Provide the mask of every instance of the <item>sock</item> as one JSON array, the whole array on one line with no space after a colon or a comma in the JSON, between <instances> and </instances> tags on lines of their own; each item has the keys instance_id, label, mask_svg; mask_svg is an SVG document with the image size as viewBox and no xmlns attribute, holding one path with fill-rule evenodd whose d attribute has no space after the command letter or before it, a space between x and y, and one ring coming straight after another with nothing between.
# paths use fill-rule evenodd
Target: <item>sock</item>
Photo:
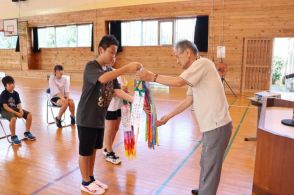
<instances>
[{"instance_id":1,"label":"sock","mask_svg":"<svg viewBox=\"0 0 294 195\"><path fill-rule=\"evenodd\" d=\"M96 181L95 180L94 176L89 176L91 181L94 182L92 181Z\"/></svg>"},{"instance_id":2,"label":"sock","mask_svg":"<svg viewBox=\"0 0 294 195\"><path fill-rule=\"evenodd\" d=\"M89 182L82 181L82 185L87 186L93 182L91 181L87 181Z\"/></svg>"}]
</instances>

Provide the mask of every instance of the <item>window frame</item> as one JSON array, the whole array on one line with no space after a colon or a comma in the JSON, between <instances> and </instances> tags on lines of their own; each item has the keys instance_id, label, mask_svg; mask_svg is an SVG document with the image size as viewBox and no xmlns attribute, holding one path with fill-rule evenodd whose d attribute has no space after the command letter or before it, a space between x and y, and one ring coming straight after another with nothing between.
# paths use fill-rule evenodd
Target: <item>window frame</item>
<instances>
[{"instance_id":1,"label":"window frame","mask_svg":"<svg viewBox=\"0 0 294 195\"><path fill-rule=\"evenodd\" d=\"M196 19L197 21L197 15L195 16L191 16L171 18L158 18L150 19L132 20L128 20L122 21L122 23L127 22L141 21L142 22L141 29L141 41L140 45L133 46L127 45L122 45L122 47L161 47L172 46L175 44L176 34L176 20L187 19ZM157 41L157 45L143 45L143 22L146 21L157 21L158 23ZM172 43L170 44L160 44L160 23L162 23L163 22L172 22Z\"/></svg>"},{"instance_id":2,"label":"window frame","mask_svg":"<svg viewBox=\"0 0 294 195\"><path fill-rule=\"evenodd\" d=\"M174 43L174 38L175 22L176 19L170 19L172 20L165 19L167 20L159 20L159 21L158 25L159 23L158 29L159 27L158 37L159 35L158 44L157 46L172 46ZM172 40L171 44L160 44L161 37L160 34L161 31L160 24L165 22L171 22L172 24L172 32L171 37L172 35Z\"/></svg>"},{"instance_id":3,"label":"window frame","mask_svg":"<svg viewBox=\"0 0 294 195\"><path fill-rule=\"evenodd\" d=\"M19 37L15 35L13 36L5 36L5 35L4 31L1 31L0 34L2 32L4 37L10 38L11 40L9 41L12 41L13 38L16 37L16 42L17 44L17 37ZM16 43L15 45L15 46L10 48L0 48L0 51L9 50L15 50L16 49Z\"/></svg>"},{"instance_id":4,"label":"window frame","mask_svg":"<svg viewBox=\"0 0 294 195\"><path fill-rule=\"evenodd\" d=\"M141 45L139 46L147 47L151 47L158 46L160 36L159 33L159 22L161 21L154 19L150 19L146 20L141 20L142 23L141 28L142 28L141 31L142 32L141 35ZM156 21L157 23L157 41L156 45L143 45L143 23L147 21L147 22L150 21Z\"/></svg>"},{"instance_id":5,"label":"window frame","mask_svg":"<svg viewBox=\"0 0 294 195\"><path fill-rule=\"evenodd\" d=\"M49 26L45 26L37 27L38 29L45 28L54 28L54 47L40 47L39 45L39 48L44 49L65 49L82 48L91 48L91 42L89 46L79 46L78 43L79 38L78 37L78 26L89 25L93 28L94 23L79 23L77 24L73 24L59 25ZM61 27L66 27L68 26L76 26L77 32L77 46L73 47L57 47L56 42L57 38L56 40L56 28ZM38 35L38 40L39 38L39 33ZM92 35L91 38L89 39L92 39ZM93 33L92 31L91 33Z\"/></svg>"},{"instance_id":6,"label":"window frame","mask_svg":"<svg viewBox=\"0 0 294 195\"><path fill-rule=\"evenodd\" d=\"M176 43L176 34L177 27L176 23L177 25L177 20L190 19L195 19L194 30L194 35L195 37L195 26L197 22L197 16L193 17L180 17L175 19L174 22L174 30L173 28L174 33L173 40L174 38L174 43ZM193 39L194 42L194 37Z\"/></svg>"}]
</instances>

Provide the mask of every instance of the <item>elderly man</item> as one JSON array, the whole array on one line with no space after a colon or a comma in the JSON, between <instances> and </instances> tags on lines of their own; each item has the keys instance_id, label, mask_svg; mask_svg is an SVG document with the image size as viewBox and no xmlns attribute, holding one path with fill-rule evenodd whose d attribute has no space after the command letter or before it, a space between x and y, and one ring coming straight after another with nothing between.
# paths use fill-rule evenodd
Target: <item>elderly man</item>
<instances>
[{"instance_id":1,"label":"elderly man","mask_svg":"<svg viewBox=\"0 0 294 195\"><path fill-rule=\"evenodd\" d=\"M195 44L187 40L184 40L177 43L175 49L175 53L178 63L184 71L177 77L167 76L156 74L147 70L142 70L136 73L137 79L155 82L174 87L180 87L188 84L188 89L186 98L172 111L168 114L162 117L157 123L158 126L165 124L170 119L183 111L193 104L194 112L199 123L200 129L203 134L202 140L203 144L201 158L200 162L201 168L199 184L199 190L193 189L191 194L202 195L215 195L219 184L221 173L223 159L225 151L230 139L232 131L232 124L229 112L229 108L220 78L213 62L207 58L201 57Z\"/></svg>"}]
</instances>

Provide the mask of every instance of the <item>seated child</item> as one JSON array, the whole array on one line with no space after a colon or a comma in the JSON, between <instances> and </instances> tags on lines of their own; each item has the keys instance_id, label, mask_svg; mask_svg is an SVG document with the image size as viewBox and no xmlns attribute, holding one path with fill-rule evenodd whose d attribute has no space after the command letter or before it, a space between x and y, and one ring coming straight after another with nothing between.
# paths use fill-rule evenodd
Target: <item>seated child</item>
<instances>
[{"instance_id":1,"label":"seated child","mask_svg":"<svg viewBox=\"0 0 294 195\"><path fill-rule=\"evenodd\" d=\"M19 95L14 89L15 87L15 83L13 77L9 76L5 76L2 80L3 86L4 84L5 89L1 94L0 98L1 112L2 117L10 121L9 125L11 134L11 139L14 145L21 145L21 141L17 138L19 137L15 134L16 118L24 118L26 121L26 131L24 134L25 138L29 140L35 140L36 138L32 134L30 131L31 127L32 119L32 114L26 110L22 109L21 102Z\"/></svg>"},{"instance_id":2,"label":"seated child","mask_svg":"<svg viewBox=\"0 0 294 195\"><path fill-rule=\"evenodd\" d=\"M54 76L49 77L49 84L51 100L51 103L56 106L60 106L60 109L57 117L55 118L56 124L58 128L62 128L61 122L61 118L62 116L65 112L68 106L71 114L70 116L72 125L75 125L75 105L73 99L71 99L69 95L70 95L69 86L70 84L68 80L64 77L62 77L64 71L63 66L57 64L54 68Z\"/></svg>"}]
</instances>

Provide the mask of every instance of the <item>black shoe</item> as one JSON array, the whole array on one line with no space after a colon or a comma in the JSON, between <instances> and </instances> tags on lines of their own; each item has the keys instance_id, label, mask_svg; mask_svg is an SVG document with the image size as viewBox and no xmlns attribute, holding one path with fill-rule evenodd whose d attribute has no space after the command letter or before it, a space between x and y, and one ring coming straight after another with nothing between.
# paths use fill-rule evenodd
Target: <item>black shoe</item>
<instances>
[{"instance_id":1,"label":"black shoe","mask_svg":"<svg viewBox=\"0 0 294 195\"><path fill-rule=\"evenodd\" d=\"M75 122L75 117L70 115L71 121L71 125L75 125L76 121Z\"/></svg>"},{"instance_id":2,"label":"black shoe","mask_svg":"<svg viewBox=\"0 0 294 195\"><path fill-rule=\"evenodd\" d=\"M102 152L105 157L106 157L107 153L108 153L106 148L104 148L103 152Z\"/></svg>"},{"instance_id":3,"label":"black shoe","mask_svg":"<svg viewBox=\"0 0 294 195\"><path fill-rule=\"evenodd\" d=\"M107 159L105 160L111 163L116 165L121 164L121 160L116 156L114 152L108 152L105 159Z\"/></svg>"},{"instance_id":4,"label":"black shoe","mask_svg":"<svg viewBox=\"0 0 294 195\"><path fill-rule=\"evenodd\" d=\"M55 120L56 124L58 128L62 128L61 120L56 117Z\"/></svg>"},{"instance_id":5,"label":"black shoe","mask_svg":"<svg viewBox=\"0 0 294 195\"><path fill-rule=\"evenodd\" d=\"M198 190L195 189L190 192L194 195L198 195Z\"/></svg>"},{"instance_id":6,"label":"black shoe","mask_svg":"<svg viewBox=\"0 0 294 195\"><path fill-rule=\"evenodd\" d=\"M13 135L15 136L11 136L12 144L15 145L21 145L21 141L19 140L17 135Z\"/></svg>"},{"instance_id":7,"label":"black shoe","mask_svg":"<svg viewBox=\"0 0 294 195\"><path fill-rule=\"evenodd\" d=\"M37 139L36 138L31 132L27 131L25 132L24 133L24 137L29 140L33 141Z\"/></svg>"}]
</instances>

